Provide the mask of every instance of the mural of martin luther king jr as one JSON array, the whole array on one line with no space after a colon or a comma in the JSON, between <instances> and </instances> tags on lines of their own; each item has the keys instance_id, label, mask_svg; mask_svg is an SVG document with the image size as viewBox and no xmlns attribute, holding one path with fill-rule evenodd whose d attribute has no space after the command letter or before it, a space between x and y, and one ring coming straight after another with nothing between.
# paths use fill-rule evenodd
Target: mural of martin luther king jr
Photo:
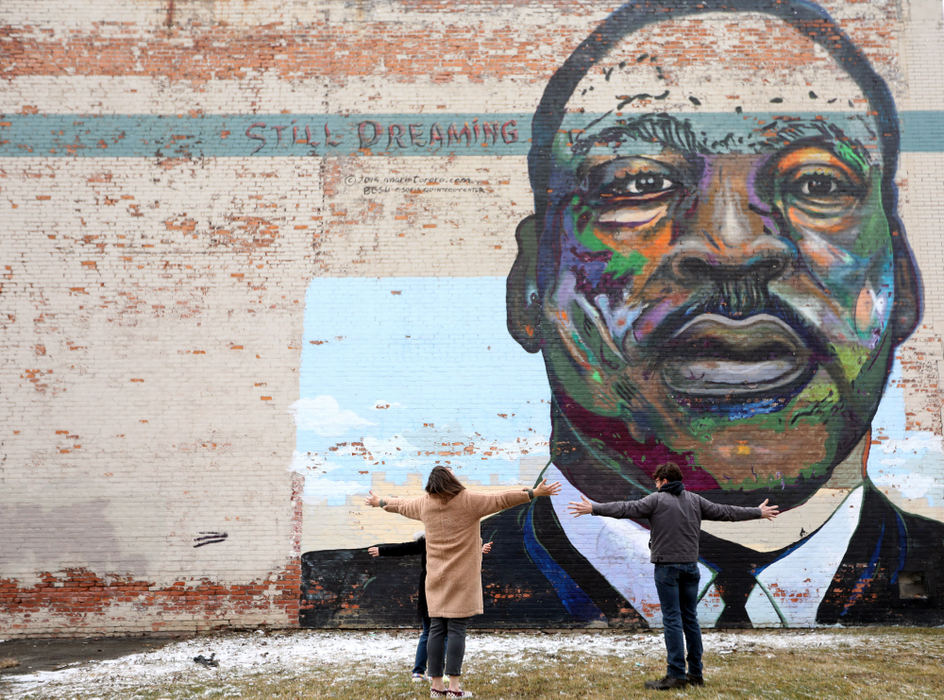
<instances>
[{"instance_id":1,"label":"mural of martin luther king jr","mask_svg":"<svg viewBox=\"0 0 944 700\"><path fill-rule=\"evenodd\" d=\"M652 473L666 460L682 465L686 487L718 502L753 506L767 498L794 513L776 524L759 523L744 536L706 522L702 538L702 623L729 626L896 621L942 619L942 524L897 511L864 475L870 427L890 372L895 349L915 329L920 311L920 282L897 212L898 121L888 87L826 13L812 3L700 2L630 3L611 15L552 77L534 119L529 166L536 212L517 227L518 256L508 279L508 329L525 350L542 353L552 393L552 462L543 476L567 481L573 489L521 516L526 551L576 617L613 620L631 610L656 626L660 621L648 560L646 523L568 518L564 505L582 494L599 501L641 497L653 489Z\"/></svg>"},{"instance_id":2,"label":"mural of martin luther king jr","mask_svg":"<svg viewBox=\"0 0 944 700\"><path fill-rule=\"evenodd\" d=\"M644 522L568 516L565 505L583 494L598 502L640 497L654 489L652 474L666 460L681 465L687 488L717 502L752 506L768 498L785 512L776 520L727 530L725 524L703 523L701 624L722 627L871 623L944 623L944 524L899 511L867 479L865 468L872 423L898 347L913 331L920 315L921 285L897 210L898 123L890 91L857 48L822 9L812 3L775 0L678 0L669 3L630 2L609 16L552 76L533 120L529 170L536 211L517 227L518 255L507 282L508 329L525 351L542 353L552 393L551 462L542 476L568 484L560 495L504 512L482 523L496 554L485 566L486 613L477 623L661 625Z\"/></svg>"}]
</instances>

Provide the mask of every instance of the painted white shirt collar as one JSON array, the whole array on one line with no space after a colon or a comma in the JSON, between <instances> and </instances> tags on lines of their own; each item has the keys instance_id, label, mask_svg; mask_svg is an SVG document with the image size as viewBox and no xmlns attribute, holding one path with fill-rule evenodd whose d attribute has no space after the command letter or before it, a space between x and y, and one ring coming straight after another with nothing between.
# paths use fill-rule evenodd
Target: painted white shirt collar
<instances>
[{"instance_id":1,"label":"painted white shirt collar","mask_svg":"<svg viewBox=\"0 0 944 700\"><path fill-rule=\"evenodd\" d=\"M754 627L784 626L795 627L815 626L816 612L845 553L858 521L864 494L864 487L860 485L851 491L833 515L803 544L758 572L745 608ZM566 510L569 501L580 501L581 494L552 463L545 471L544 478L562 483L561 493L551 497L552 506L568 540L645 619L651 627L662 627L661 611L653 577L654 567L649 560L649 530L631 520L592 516L575 518ZM704 626L713 627L725 605L713 584L715 571L698 562L703 584L699 605L699 619Z\"/></svg>"}]
</instances>

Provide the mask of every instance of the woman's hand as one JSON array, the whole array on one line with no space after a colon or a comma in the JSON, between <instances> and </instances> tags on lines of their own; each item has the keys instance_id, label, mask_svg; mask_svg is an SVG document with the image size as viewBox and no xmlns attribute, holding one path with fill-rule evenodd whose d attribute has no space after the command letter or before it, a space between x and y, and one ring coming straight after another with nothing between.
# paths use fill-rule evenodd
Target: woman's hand
<instances>
[{"instance_id":1,"label":"woman's hand","mask_svg":"<svg viewBox=\"0 0 944 700\"><path fill-rule=\"evenodd\" d=\"M569 502L568 507L569 512L576 517L592 514L592 502L588 500L585 496L581 495L581 502Z\"/></svg>"},{"instance_id":2,"label":"woman's hand","mask_svg":"<svg viewBox=\"0 0 944 700\"><path fill-rule=\"evenodd\" d=\"M560 482L553 482L549 484L545 478L538 486L533 489L534 497L555 495L560 492L561 486Z\"/></svg>"},{"instance_id":3,"label":"woman's hand","mask_svg":"<svg viewBox=\"0 0 944 700\"><path fill-rule=\"evenodd\" d=\"M377 546L372 546L368 548L368 554L372 557L378 557L379 555L379 547Z\"/></svg>"},{"instance_id":4,"label":"woman's hand","mask_svg":"<svg viewBox=\"0 0 944 700\"><path fill-rule=\"evenodd\" d=\"M373 507L379 507L381 499L371 490L369 490L370 495L365 501L365 505Z\"/></svg>"}]
</instances>

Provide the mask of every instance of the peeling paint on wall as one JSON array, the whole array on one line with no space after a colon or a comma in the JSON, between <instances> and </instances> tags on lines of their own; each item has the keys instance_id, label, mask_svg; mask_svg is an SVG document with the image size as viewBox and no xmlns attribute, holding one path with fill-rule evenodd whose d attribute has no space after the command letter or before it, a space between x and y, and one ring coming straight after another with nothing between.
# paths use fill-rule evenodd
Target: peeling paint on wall
<instances>
[{"instance_id":1,"label":"peeling paint on wall","mask_svg":"<svg viewBox=\"0 0 944 700\"><path fill-rule=\"evenodd\" d=\"M823 3L890 91L902 137L896 175L888 180L886 124L875 122L875 94L780 20L713 14L678 20L670 37L642 27L625 57L596 66L563 95L563 131L532 118L556 69L620 3L400 0L362 5L264 0L240 3L54 2L4 2L0 102L0 326L3 346L0 517L0 553L0 624L9 636L167 632L245 625L412 625L415 569L411 561L369 561L364 546L411 539L416 525L364 510L362 493L418 494L431 464L449 462L474 489L503 489L557 468L578 492L615 498L646 491L653 459L680 458L695 486L715 499L752 503L767 494L791 507L772 529L706 526L706 539L728 542L703 563L702 622L729 626L732 590L753 625L932 620L941 612L939 547L930 546L944 517L940 372L944 322L939 229L944 100L939 78L941 9L937 1ZM566 518L554 503L482 524L495 549L485 562L486 624L656 625L661 617L647 586L645 528L559 533ZM684 221L681 184L720 206L705 226L758 206L813 274L787 292L801 276L722 281L700 311L729 321L691 326L665 344L702 350L661 373L685 400L642 410L639 397L656 397L655 380L619 374L633 328L676 304L678 288L634 289L631 280L654 279L675 242L651 222ZM909 336L900 320L905 239L919 271L921 320ZM795 314L756 324L750 304L770 295L793 303ZM645 138L687 147L711 168L663 158ZM725 378L758 401L705 399ZM614 458L599 479L581 458L589 446ZM765 190L747 156L769 158L776 196ZM832 136L825 151L801 147L821 127ZM822 542L828 527L840 532L845 548ZM835 332L817 344L805 343L820 326ZM841 402L828 380L853 389ZM514 336L508 333L510 271ZM853 440L830 421L858 428ZM656 311L637 315L639 298Z\"/></svg>"}]
</instances>

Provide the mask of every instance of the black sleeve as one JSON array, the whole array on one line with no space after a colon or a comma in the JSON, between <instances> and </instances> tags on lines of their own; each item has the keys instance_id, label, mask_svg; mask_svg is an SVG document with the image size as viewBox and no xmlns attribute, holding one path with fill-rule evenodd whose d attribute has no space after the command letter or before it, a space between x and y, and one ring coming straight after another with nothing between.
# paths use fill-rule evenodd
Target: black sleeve
<instances>
[{"instance_id":1,"label":"black sleeve","mask_svg":"<svg viewBox=\"0 0 944 700\"><path fill-rule=\"evenodd\" d=\"M381 544L377 545L380 556L405 556L422 554L425 549L425 540L413 540L408 542Z\"/></svg>"}]
</instances>

